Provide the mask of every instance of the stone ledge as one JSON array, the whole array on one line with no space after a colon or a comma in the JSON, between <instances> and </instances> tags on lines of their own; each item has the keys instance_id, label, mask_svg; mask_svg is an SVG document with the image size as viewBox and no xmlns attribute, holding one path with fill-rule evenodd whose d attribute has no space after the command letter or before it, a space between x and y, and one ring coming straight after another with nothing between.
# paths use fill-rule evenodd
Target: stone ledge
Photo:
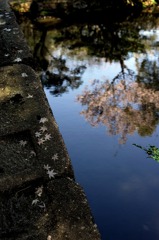
<instances>
[{"instance_id":1,"label":"stone ledge","mask_svg":"<svg viewBox=\"0 0 159 240\"><path fill-rule=\"evenodd\" d=\"M33 184L22 189L16 190L0 197L0 214L1 218L0 225L0 239L17 240L92 240L99 240L100 238L97 228L93 221L86 197L80 186L70 179L66 178L62 179L55 179L44 185ZM39 198L36 193L38 187L42 189L42 193Z\"/></svg>"},{"instance_id":2,"label":"stone ledge","mask_svg":"<svg viewBox=\"0 0 159 240\"><path fill-rule=\"evenodd\" d=\"M15 15L10 11L2 11L0 7L0 39L1 37L0 46L0 66L4 66L18 63L22 63L35 67L35 63L29 48L22 32L19 27L19 26L16 21ZM1 3L0 6L1 8Z\"/></svg>"},{"instance_id":3,"label":"stone ledge","mask_svg":"<svg viewBox=\"0 0 159 240\"><path fill-rule=\"evenodd\" d=\"M48 103L39 78L33 69L34 65L34 61L26 42L13 14L10 9L7 1L3 0L0 3L0 72L1 76L0 81L0 119L1 123L0 128L0 151L1 155L0 162L0 237L1 240L68 240L100 240L100 235L94 222L86 197L82 189L74 180L74 176L70 159L62 137Z\"/></svg>"},{"instance_id":4,"label":"stone ledge","mask_svg":"<svg viewBox=\"0 0 159 240\"><path fill-rule=\"evenodd\" d=\"M45 175L44 166L48 164L57 174L59 176L68 176L74 178L70 160L61 135L55 120L51 112L40 82L34 71L28 66L21 64L0 68L1 75L0 84L0 109L1 107L0 118L1 123L0 132L0 138L1 146L0 144L1 156L1 168L0 189L9 188L8 184L11 177L15 178L14 185L25 183L25 176L28 180L27 176L28 172L31 176L39 176L43 177Z\"/></svg>"}]
</instances>

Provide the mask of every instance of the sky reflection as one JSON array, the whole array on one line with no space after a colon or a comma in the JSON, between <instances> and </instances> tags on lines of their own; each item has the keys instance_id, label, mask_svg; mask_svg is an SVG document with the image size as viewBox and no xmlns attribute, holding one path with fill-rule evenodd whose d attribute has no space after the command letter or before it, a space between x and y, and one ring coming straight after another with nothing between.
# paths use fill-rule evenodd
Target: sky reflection
<instances>
[{"instance_id":1,"label":"sky reflection","mask_svg":"<svg viewBox=\"0 0 159 240\"><path fill-rule=\"evenodd\" d=\"M77 182L84 188L96 222L102 235L102 240L159 240L159 164L146 156L145 152L132 145L135 143L145 147L150 144L158 147L159 125L159 86L158 81L159 71L158 31L150 30L144 18L143 22L116 24L108 26L87 24L66 26L59 31L55 29L47 32L45 42L38 43L43 56L36 56L39 61L47 65L47 69L42 69L45 73L42 80L45 92L71 158ZM80 27L82 34L78 34Z\"/></svg>"}]
</instances>

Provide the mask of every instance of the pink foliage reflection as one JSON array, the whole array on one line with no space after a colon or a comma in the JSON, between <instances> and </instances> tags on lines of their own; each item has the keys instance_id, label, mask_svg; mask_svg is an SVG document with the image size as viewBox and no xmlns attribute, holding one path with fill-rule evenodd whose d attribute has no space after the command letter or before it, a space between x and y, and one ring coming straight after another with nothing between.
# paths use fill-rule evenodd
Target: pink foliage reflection
<instances>
[{"instance_id":1,"label":"pink foliage reflection","mask_svg":"<svg viewBox=\"0 0 159 240\"><path fill-rule=\"evenodd\" d=\"M81 113L92 126L97 126L101 124L105 125L109 134L114 135L120 134L120 143L125 143L127 139L127 134L132 134L136 132L142 136L151 135L156 127L158 121L159 99L159 91L155 91L152 89L146 89L144 83L138 83L134 81L130 80L123 79L110 83L109 81L101 82L96 80L92 83L91 90L87 89L84 90L83 94L78 96L77 99L80 103L86 107Z\"/></svg>"}]
</instances>

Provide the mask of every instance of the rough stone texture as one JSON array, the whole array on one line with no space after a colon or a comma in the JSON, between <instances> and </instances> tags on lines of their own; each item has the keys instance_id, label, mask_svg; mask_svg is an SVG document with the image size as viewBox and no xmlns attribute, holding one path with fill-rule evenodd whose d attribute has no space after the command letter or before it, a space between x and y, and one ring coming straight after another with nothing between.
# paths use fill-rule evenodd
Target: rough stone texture
<instances>
[{"instance_id":1,"label":"rough stone texture","mask_svg":"<svg viewBox=\"0 0 159 240\"><path fill-rule=\"evenodd\" d=\"M3 66L8 65L14 63L25 63L28 65L35 67L35 64L26 42L24 38L23 39L23 34L20 29L16 21L14 14L9 10L5 10L7 9L0 8L0 40L1 38L0 45L0 66Z\"/></svg>"},{"instance_id":2,"label":"rough stone texture","mask_svg":"<svg viewBox=\"0 0 159 240\"><path fill-rule=\"evenodd\" d=\"M0 239L3 240L91 240L100 240L100 235L94 222L86 197L82 189L74 180L74 176L70 160L63 140L53 115L50 109L39 79L35 71L29 66L33 60L32 56L20 30L19 29L14 16L6 2L3 0L0 3L0 90L0 160Z\"/></svg>"},{"instance_id":3,"label":"rough stone texture","mask_svg":"<svg viewBox=\"0 0 159 240\"><path fill-rule=\"evenodd\" d=\"M73 173L71 169L71 164L61 136L54 118L47 103L40 81L33 70L28 66L21 64L17 64L13 66L8 66L0 68L1 77L0 80L0 119L1 123L0 130L0 139L1 143L0 147L1 153L1 173L0 188L6 189L6 188L11 187L9 179L14 179L13 185L15 186L28 179L28 172L32 178L39 176L44 176L45 172L43 166L47 164L53 168L60 176L66 175L67 176L73 177ZM56 153L58 156L58 161L52 159ZM46 123L41 123L42 118L46 118ZM25 146L21 146L21 141L26 142ZM40 133L39 137L35 136ZM24 177L20 180L21 175ZM44 128L44 132L40 129ZM49 139L45 140L46 139L48 135Z\"/></svg>"},{"instance_id":4,"label":"rough stone texture","mask_svg":"<svg viewBox=\"0 0 159 240\"><path fill-rule=\"evenodd\" d=\"M5 194L0 199L0 214L2 217L0 227L0 239L5 239L28 240L35 239L41 240L48 239L59 240L63 239L72 240L94 240L99 239L99 234L96 225L92 223L91 213L83 191L79 185L75 184L73 180L67 178L63 179L56 179L44 185L42 195L38 199L38 203L34 205L32 202L35 198L35 190L38 185L36 184L31 184L26 188Z\"/></svg>"}]
</instances>

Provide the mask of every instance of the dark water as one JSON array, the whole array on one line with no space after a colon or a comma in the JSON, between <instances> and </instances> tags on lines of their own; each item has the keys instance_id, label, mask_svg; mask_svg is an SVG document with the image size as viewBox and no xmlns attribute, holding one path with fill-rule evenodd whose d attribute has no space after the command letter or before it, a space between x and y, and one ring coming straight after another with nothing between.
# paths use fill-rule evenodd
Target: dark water
<instances>
[{"instance_id":1,"label":"dark water","mask_svg":"<svg viewBox=\"0 0 159 240\"><path fill-rule=\"evenodd\" d=\"M102 236L102 240L159 240L159 163L152 159L147 157L146 153L132 144L135 143L145 147L152 145L158 146L159 131L159 41L158 18L150 19L143 17L135 20L108 25L104 23L96 24L79 24L65 25L59 29L54 27L40 31L38 27L32 26L28 28L23 22L22 27L30 43L35 55L43 67L42 80L45 92L56 120L65 142L72 161L76 179L84 189L91 207L92 212Z\"/></svg>"}]
</instances>

